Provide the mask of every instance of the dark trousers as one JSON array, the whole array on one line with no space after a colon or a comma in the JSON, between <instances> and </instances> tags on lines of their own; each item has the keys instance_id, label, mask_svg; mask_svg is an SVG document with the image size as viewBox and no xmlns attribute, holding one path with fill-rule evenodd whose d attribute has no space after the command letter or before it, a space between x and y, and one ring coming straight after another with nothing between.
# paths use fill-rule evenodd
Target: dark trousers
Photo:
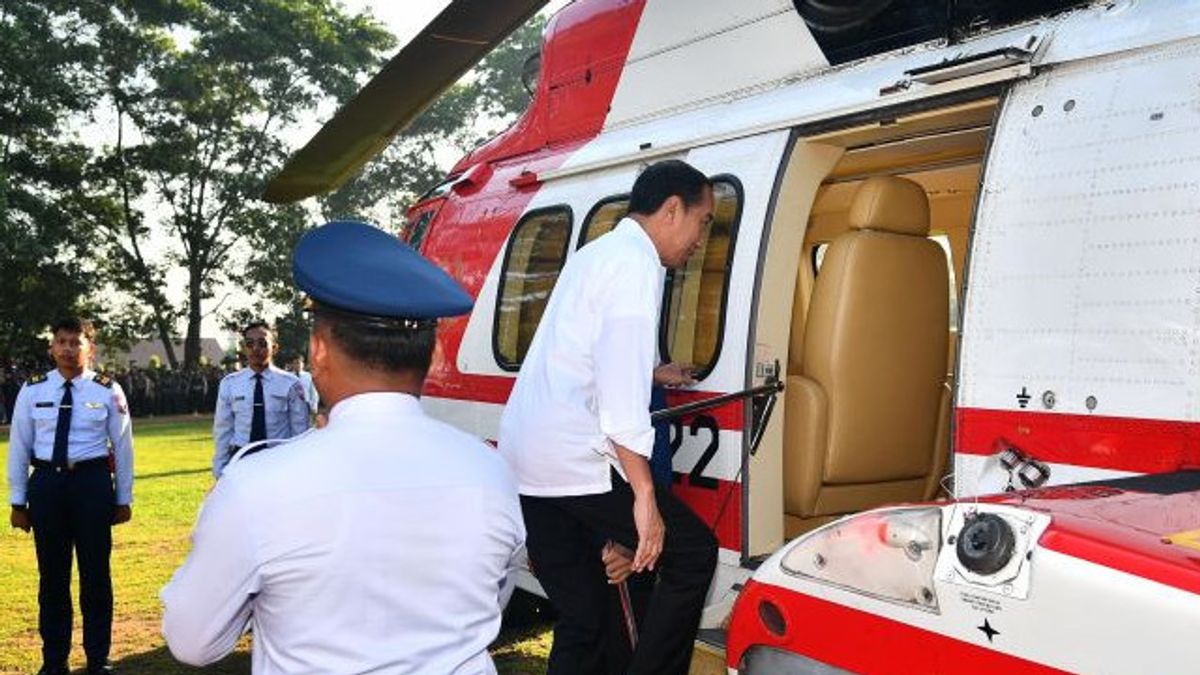
<instances>
[{"instance_id":1,"label":"dark trousers","mask_svg":"<svg viewBox=\"0 0 1200 675\"><path fill-rule=\"evenodd\" d=\"M115 500L112 478L103 462L82 466L73 471L61 471L40 467L34 470L28 485L28 498L39 571L39 630L43 645L43 662L49 666L66 665L70 651L72 628L72 605L70 592L73 548L79 564L80 590L80 606L83 617L83 644L89 665L107 662L111 641L113 598L110 570L111 531Z\"/></svg>"},{"instance_id":2,"label":"dark trousers","mask_svg":"<svg viewBox=\"0 0 1200 675\"><path fill-rule=\"evenodd\" d=\"M588 675L606 673L606 655L613 650L612 640L625 640L624 635L612 635L612 589L606 582L598 542L610 539L636 551L637 534L632 515L633 495L627 483L614 473L612 491L601 494L552 498L521 496L521 503L527 531L527 549L536 575L559 613L547 670L548 675ZM717 541L705 524L664 488L656 488L656 500L666 528L663 552L656 567L657 578L639 628L638 645L629 661L628 674L686 675L705 597L715 569Z\"/></svg>"}]
</instances>

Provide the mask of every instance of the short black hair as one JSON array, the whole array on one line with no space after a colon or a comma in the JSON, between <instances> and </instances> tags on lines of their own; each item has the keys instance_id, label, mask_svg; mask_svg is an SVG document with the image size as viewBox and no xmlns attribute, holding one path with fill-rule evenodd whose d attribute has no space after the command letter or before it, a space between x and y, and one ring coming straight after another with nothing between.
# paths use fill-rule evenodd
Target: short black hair
<instances>
[{"instance_id":1,"label":"short black hair","mask_svg":"<svg viewBox=\"0 0 1200 675\"><path fill-rule=\"evenodd\" d=\"M249 323L242 328L241 333L242 337L246 337L248 332L254 329L261 329L273 335L274 335L274 330L271 325L264 321L260 320L256 320Z\"/></svg>"},{"instance_id":2,"label":"short black hair","mask_svg":"<svg viewBox=\"0 0 1200 675\"><path fill-rule=\"evenodd\" d=\"M415 322L414 327L406 327L399 324L391 325L373 321L358 321L351 315L314 305L313 312L316 327L327 326L332 339L344 353L363 366L374 370L415 372L423 378L430 367L436 338L436 321Z\"/></svg>"},{"instance_id":3,"label":"short black hair","mask_svg":"<svg viewBox=\"0 0 1200 675\"><path fill-rule=\"evenodd\" d=\"M680 160L664 160L648 166L637 178L631 191L628 214L649 215L655 213L670 196L679 196L687 209L700 203L706 188L712 189L712 181L697 169Z\"/></svg>"},{"instance_id":4,"label":"short black hair","mask_svg":"<svg viewBox=\"0 0 1200 675\"><path fill-rule=\"evenodd\" d=\"M51 327L51 335L56 335L59 331L63 331L74 334L79 334L90 341L94 340L95 332L95 328L92 322L88 319L82 318L75 316L59 318Z\"/></svg>"}]
</instances>

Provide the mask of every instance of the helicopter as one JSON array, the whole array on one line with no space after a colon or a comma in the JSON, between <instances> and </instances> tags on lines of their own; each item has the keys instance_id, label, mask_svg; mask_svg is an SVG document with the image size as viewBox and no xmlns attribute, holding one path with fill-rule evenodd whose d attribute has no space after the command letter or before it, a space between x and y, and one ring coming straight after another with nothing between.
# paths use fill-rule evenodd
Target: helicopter
<instances>
[{"instance_id":1,"label":"helicopter","mask_svg":"<svg viewBox=\"0 0 1200 675\"><path fill-rule=\"evenodd\" d=\"M711 176L715 215L690 263L665 278L659 336L661 359L695 366L697 386L668 394L668 409L655 415L669 426L675 493L712 527L721 547L692 661L694 671L744 673L1192 672L1200 650L1200 358L1200 7L1195 2L972 0L573 0L547 22L542 49L527 65L532 102L511 127L466 155L410 209L401 237L454 276L477 300L469 316L443 321L421 402L433 415L494 442L501 412L561 268L574 252L608 231L626 214L629 188L642 168L659 159L681 158ZM295 155L267 188L266 200L285 203L334 189L377 153L433 99L545 3L531 0L454 0ZM541 594L536 577L525 571L518 585Z\"/></svg>"}]
</instances>

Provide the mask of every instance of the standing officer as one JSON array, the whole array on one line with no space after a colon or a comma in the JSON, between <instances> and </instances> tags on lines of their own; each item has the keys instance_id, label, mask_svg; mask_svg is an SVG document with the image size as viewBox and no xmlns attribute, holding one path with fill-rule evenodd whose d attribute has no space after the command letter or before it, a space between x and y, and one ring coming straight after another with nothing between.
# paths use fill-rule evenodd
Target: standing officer
<instances>
[{"instance_id":1,"label":"standing officer","mask_svg":"<svg viewBox=\"0 0 1200 675\"><path fill-rule=\"evenodd\" d=\"M426 673L430 675L496 673L486 648L496 635L524 534L515 483L503 460L481 440L425 415L418 399L434 350L437 318L470 312L472 299L447 275L393 236L362 223L334 222L311 231L298 244L293 261L294 280L313 302L314 326L309 345L312 373L322 399L331 407L328 425L287 444L286 451L261 453L232 462L207 499L195 529L190 556L162 592L164 635L175 658L197 666L212 663L230 652L245 629L253 628L253 673Z\"/></svg>"},{"instance_id":2,"label":"standing officer","mask_svg":"<svg viewBox=\"0 0 1200 675\"><path fill-rule=\"evenodd\" d=\"M599 543L609 539L633 551L632 571L659 571L629 667L629 674L682 675L688 672L692 646L716 562L716 539L706 525L664 487L654 483L649 462L655 438L649 413L665 265L679 268L687 262L714 210L711 183L702 173L681 161L663 161L647 167L632 187L628 216L612 231L575 253L563 269L523 364L500 423L499 449L517 475L531 561L541 584L559 612L548 669L553 675L604 673L604 644L611 640L605 620L608 599Z\"/></svg>"},{"instance_id":3,"label":"standing officer","mask_svg":"<svg viewBox=\"0 0 1200 675\"><path fill-rule=\"evenodd\" d=\"M269 439L286 439L301 434L309 428L309 407L305 399L302 385L297 377L273 365L272 361L276 348L272 329L264 321L248 324L242 331L242 348L248 367L225 376L219 385L213 428L214 444L213 473L218 479L231 458L243 445Z\"/></svg>"},{"instance_id":4,"label":"standing officer","mask_svg":"<svg viewBox=\"0 0 1200 675\"><path fill-rule=\"evenodd\" d=\"M11 429L8 466L12 526L28 532L32 526L39 570L39 630L43 645L42 675L66 675L72 630L72 606L70 591L73 549L79 563L80 601L83 618L83 641L89 674L108 673L113 601L110 571L111 526L130 521L133 477L132 432L127 402L119 384L88 369L93 351L94 328L89 320L69 317L53 325L50 351L58 369L30 378L18 395ZM110 470L110 442L115 466L115 486Z\"/></svg>"}]
</instances>

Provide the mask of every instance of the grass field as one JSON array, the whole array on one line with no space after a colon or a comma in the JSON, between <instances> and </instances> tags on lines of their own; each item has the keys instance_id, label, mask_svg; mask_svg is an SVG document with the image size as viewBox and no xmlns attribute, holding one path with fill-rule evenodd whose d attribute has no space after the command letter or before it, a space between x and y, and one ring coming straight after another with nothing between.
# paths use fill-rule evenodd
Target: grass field
<instances>
[{"instance_id":1,"label":"grass field","mask_svg":"<svg viewBox=\"0 0 1200 675\"><path fill-rule=\"evenodd\" d=\"M180 665L168 654L159 630L160 606L157 593L188 553L189 534L204 493L210 486L211 421L208 417L176 421L135 421L135 498L133 522L115 529L112 561L115 601L112 659L122 673L142 675L193 673L240 675L249 673L248 642L244 641L238 651L218 664L200 670ZM37 571L31 535L4 526L0 535L0 674L34 673L40 665L40 643L37 633ZM543 672L550 637L543 623L507 628L492 649L500 673L518 674ZM80 668L84 665L77 608L71 666ZM7 433L1 433L3 456L7 457Z\"/></svg>"}]
</instances>

